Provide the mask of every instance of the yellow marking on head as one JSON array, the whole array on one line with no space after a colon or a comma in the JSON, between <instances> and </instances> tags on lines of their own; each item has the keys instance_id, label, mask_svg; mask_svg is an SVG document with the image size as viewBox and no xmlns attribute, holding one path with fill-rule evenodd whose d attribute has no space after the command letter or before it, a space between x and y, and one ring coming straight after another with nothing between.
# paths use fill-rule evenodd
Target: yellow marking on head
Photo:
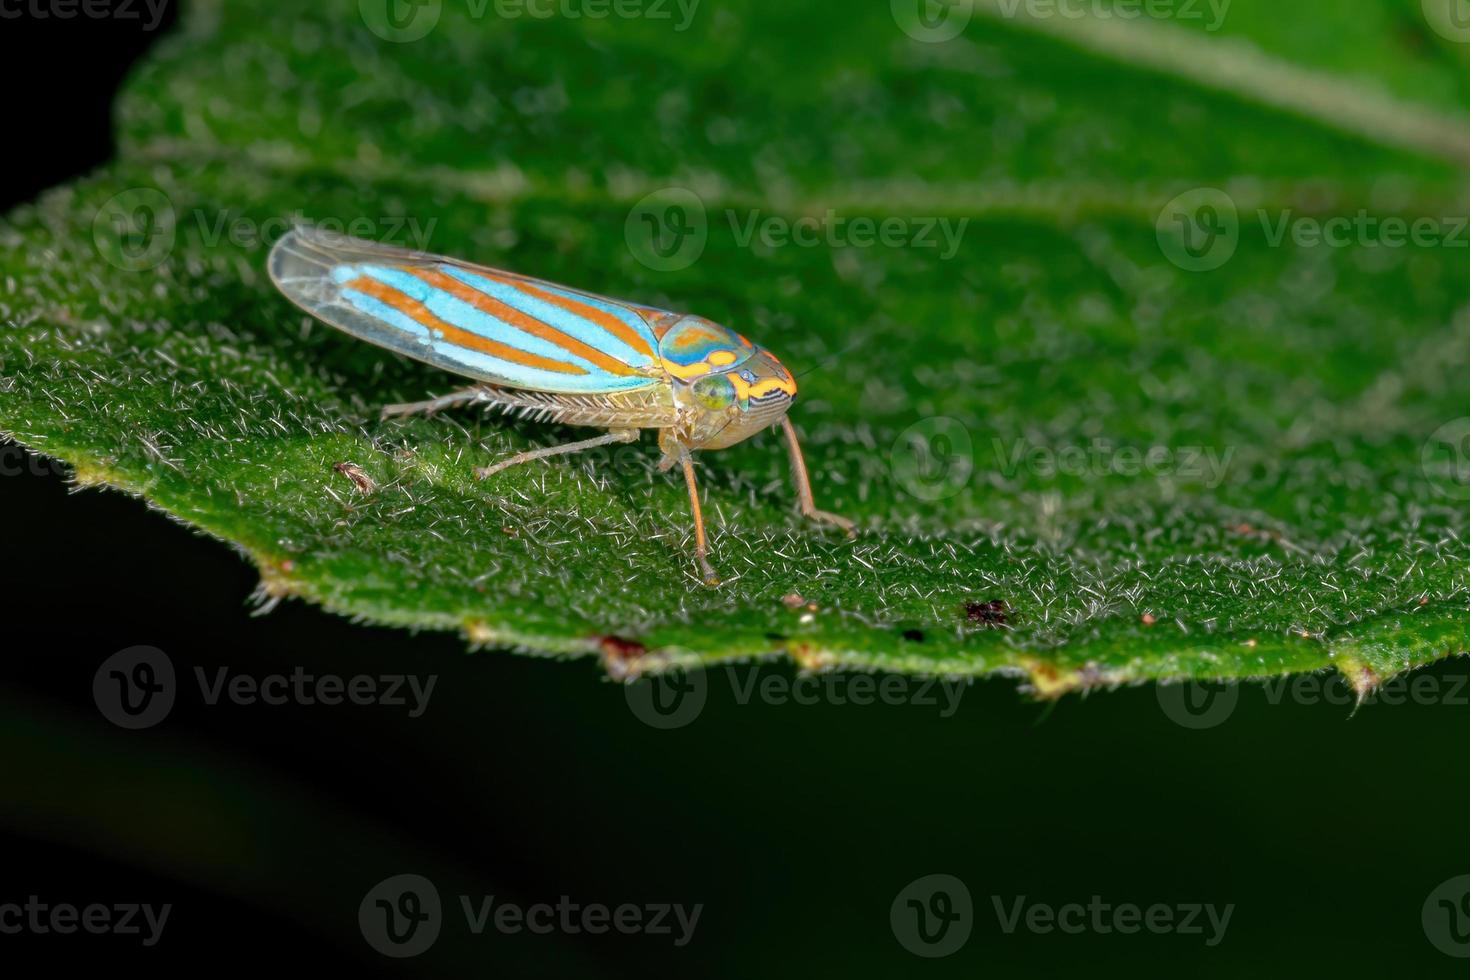
<instances>
[{"instance_id":1,"label":"yellow marking on head","mask_svg":"<svg viewBox=\"0 0 1470 980\"><path fill-rule=\"evenodd\" d=\"M711 365L717 367L727 366L735 362L736 356L733 352L726 350L717 350L708 355L707 362Z\"/></svg>"},{"instance_id":2,"label":"yellow marking on head","mask_svg":"<svg viewBox=\"0 0 1470 980\"><path fill-rule=\"evenodd\" d=\"M725 375L735 387L737 397L743 401L752 398L759 398L777 390L783 391L787 394L794 397L796 393L796 386L793 379L772 376L758 379L755 383L747 383L736 371Z\"/></svg>"}]
</instances>

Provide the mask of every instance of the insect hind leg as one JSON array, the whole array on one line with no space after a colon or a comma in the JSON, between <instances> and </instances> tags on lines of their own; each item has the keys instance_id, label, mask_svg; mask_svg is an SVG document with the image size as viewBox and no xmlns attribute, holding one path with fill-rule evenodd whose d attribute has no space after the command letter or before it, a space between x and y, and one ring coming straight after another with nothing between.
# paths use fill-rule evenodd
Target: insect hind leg
<instances>
[{"instance_id":1,"label":"insect hind leg","mask_svg":"<svg viewBox=\"0 0 1470 980\"><path fill-rule=\"evenodd\" d=\"M613 443L628 443L637 441L639 434L638 429L619 429L610 431L602 436L551 447L521 452L490 466L475 469L474 473L477 478L484 479L510 467L537 459L566 454Z\"/></svg>"},{"instance_id":2,"label":"insect hind leg","mask_svg":"<svg viewBox=\"0 0 1470 980\"><path fill-rule=\"evenodd\" d=\"M431 415L444 409L464 404L471 404L489 400L489 394L483 386L475 386L446 394L436 398L417 402L392 404L383 406L380 412L380 418L403 417L420 414Z\"/></svg>"}]
</instances>

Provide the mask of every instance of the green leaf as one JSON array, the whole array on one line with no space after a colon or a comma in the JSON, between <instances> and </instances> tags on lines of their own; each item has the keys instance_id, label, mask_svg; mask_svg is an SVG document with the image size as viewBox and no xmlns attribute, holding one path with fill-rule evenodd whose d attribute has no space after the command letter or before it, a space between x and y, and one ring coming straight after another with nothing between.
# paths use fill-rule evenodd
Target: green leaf
<instances>
[{"instance_id":1,"label":"green leaf","mask_svg":"<svg viewBox=\"0 0 1470 980\"><path fill-rule=\"evenodd\" d=\"M964 21L954 39L927 43L897 5L764 4L644 5L669 19L504 17L504 5L420 4L440 17L421 39L391 42L369 4L336 0L298 8L245 1L195 4L130 81L118 109L121 151L115 163L12 214L0 228L0 430L73 466L80 484L115 486L242 549L261 569L265 595L300 597L369 621L465 632L474 642L550 653L604 652L620 670L788 653L802 664L964 675L1018 673L1042 693L1152 679L1242 678L1337 667L1359 688L1462 649L1470 571L1462 384L1470 359L1460 172L1470 153L1463 56L1407 4L1299 3L1315 32L1284 32L1269 0L1237 0L1226 26L1041 16L1036 5L988 0L947 8ZM859 520L855 542L800 521L774 433L700 460L720 589L696 580L683 484L653 470L649 444L517 468L480 483L470 471L519 448L571 440L579 431L465 412L378 422L376 406L451 391L460 381L352 340L299 314L263 276L265 250L296 216L717 319L775 350L802 378L795 412L820 505ZM645 216L702 230L668 261L650 250ZM1430 219L1419 243L1384 245L1385 219ZM1341 244L1313 246L1297 233L1335 215L1349 220ZM1382 22L1414 43L1362 42L1363 25ZM1358 38L1369 52L1358 66L1322 37ZM696 206L668 213L657 191L692 191Z\"/></svg>"}]
</instances>

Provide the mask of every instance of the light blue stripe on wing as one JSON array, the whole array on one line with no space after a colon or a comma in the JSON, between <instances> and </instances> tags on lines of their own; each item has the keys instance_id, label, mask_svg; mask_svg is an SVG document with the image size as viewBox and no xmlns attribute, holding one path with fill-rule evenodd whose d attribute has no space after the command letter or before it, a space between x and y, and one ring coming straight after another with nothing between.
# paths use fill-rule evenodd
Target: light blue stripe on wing
<instances>
[{"instance_id":1,"label":"light blue stripe on wing","mask_svg":"<svg viewBox=\"0 0 1470 980\"><path fill-rule=\"evenodd\" d=\"M429 338L428 330L409 316L373 297L353 289L344 289L342 293L343 298L361 313L381 321L417 339L427 342Z\"/></svg>"},{"instance_id":2,"label":"light blue stripe on wing","mask_svg":"<svg viewBox=\"0 0 1470 980\"><path fill-rule=\"evenodd\" d=\"M658 342L650 327L637 313L616 302L592 295L580 293L548 283L537 283L547 292L594 307L617 317L630 326L633 330L646 338L652 347L656 349Z\"/></svg>"},{"instance_id":3,"label":"light blue stripe on wing","mask_svg":"<svg viewBox=\"0 0 1470 980\"><path fill-rule=\"evenodd\" d=\"M565 333L635 368L650 366L653 360L594 322L523 291L512 285L498 282L457 267L446 265L441 267L445 273L503 303L553 326ZM657 342L648 327L636 315L609 304L595 303L587 297L559 290L538 280L536 287L612 313L627 323L638 333L648 338L650 349L657 349Z\"/></svg>"},{"instance_id":4,"label":"light blue stripe on wing","mask_svg":"<svg viewBox=\"0 0 1470 980\"><path fill-rule=\"evenodd\" d=\"M431 287L421 279L401 269L374 265L362 265L351 268L356 274L369 276L392 287L419 302L426 303Z\"/></svg>"},{"instance_id":5,"label":"light blue stripe on wing","mask_svg":"<svg viewBox=\"0 0 1470 980\"><path fill-rule=\"evenodd\" d=\"M572 375L541 370L510 362L454 344L436 342L431 345L435 353L447 361L457 364L470 373L493 376L506 384L538 390L589 394L636 389L656 383L654 379L638 376L619 377L600 372L583 375Z\"/></svg>"},{"instance_id":6,"label":"light blue stripe on wing","mask_svg":"<svg viewBox=\"0 0 1470 980\"><path fill-rule=\"evenodd\" d=\"M402 292L425 305L431 313L453 326L548 359L576 365L592 375L609 379L618 377L555 342L523 331L512 324L479 309L405 271L377 266L362 266L361 272Z\"/></svg>"},{"instance_id":7,"label":"light blue stripe on wing","mask_svg":"<svg viewBox=\"0 0 1470 980\"><path fill-rule=\"evenodd\" d=\"M637 389L658 382L646 376L616 376L583 361L561 347L527 334L478 310L402 270L376 265L343 265L332 270L332 278L340 285L364 275L384 283L421 303L447 323L514 347L587 367L586 375L547 371L512 362L441 339L434 339L429 329L401 311L356 289L343 288L340 293L345 305L365 317L398 331L433 353L439 365L485 380L539 390L588 394ZM413 344L395 345L402 353L412 353ZM478 282L468 284L480 289Z\"/></svg>"}]
</instances>

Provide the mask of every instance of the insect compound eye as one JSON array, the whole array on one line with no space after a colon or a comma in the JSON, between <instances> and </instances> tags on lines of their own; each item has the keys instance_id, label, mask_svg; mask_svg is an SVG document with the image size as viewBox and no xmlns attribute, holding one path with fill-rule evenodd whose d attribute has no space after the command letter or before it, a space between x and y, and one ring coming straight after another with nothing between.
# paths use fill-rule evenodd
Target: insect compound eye
<instances>
[{"instance_id":1,"label":"insect compound eye","mask_svg":"<svg viewBox=\"0 0 1470 980\"><path fill-rule=\"evenodd\" d=\"M696 401L703 407L713 410L725 409L735 401L735 390L733 385L724 375L711 375L697 380L693 386L693 394Z\"/></svg>"}]
</instances>

